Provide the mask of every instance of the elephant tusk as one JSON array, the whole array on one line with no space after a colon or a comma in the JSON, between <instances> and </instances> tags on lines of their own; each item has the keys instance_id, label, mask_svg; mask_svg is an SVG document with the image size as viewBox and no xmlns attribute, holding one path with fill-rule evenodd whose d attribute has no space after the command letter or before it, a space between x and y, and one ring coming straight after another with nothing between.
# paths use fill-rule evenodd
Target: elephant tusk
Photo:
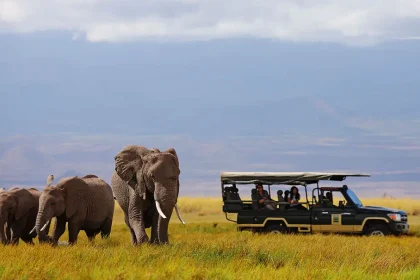
<instances>
[{"instance_id":1,"label":"elephant tusk","mask_svg":"<svg viewBox=\"0 0 420 280\"><path fill-rule=\"evenodd\" d=\"M49 225L50 221L47 221L43 227L42 226L41 231L44 231L47 227Z\"/></svg>"},{"instance_id":2,"label":"elephant tusk","mask_svg":"<svg viewBox=\"0 0 420 280\"><path fill-rule=\"evenodd\" d=\"M181 223L185 225L185 223L180 214L177 204L175 204L175 209L178 217L181 222Z\"/></svg>"},{"instance_id":3,"label":"elephant tusk","mask_svg":"<svg viewBox=\"0 0 420 280\"><path fill-rule=\"evenodd\" d=\"M162 211L160 205L158 201L155 201L157 210L158 212L162 217L162 218L166 219L167 218Z\"/></svg>"},{"instance_id":4,"label":"elephant tusk","mask_svg":"<svg viewBox=\"0 0 420 280\"><path fill-rule=\"evenodd\" d=\"M31 234L34 232L35 232L36 228L36 226L28 233Z\"/></svg>"}]
</instances>

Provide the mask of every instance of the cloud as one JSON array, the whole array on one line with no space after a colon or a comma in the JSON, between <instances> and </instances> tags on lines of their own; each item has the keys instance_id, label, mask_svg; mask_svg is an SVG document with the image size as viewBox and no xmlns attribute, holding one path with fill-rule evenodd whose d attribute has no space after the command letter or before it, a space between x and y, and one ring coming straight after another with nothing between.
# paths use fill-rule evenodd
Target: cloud
<instances>
[{"instance_id":1,"label":"cloud","mask_svg":"<svg viewBox=\"0 0 420 280\"><path fill-rule=\"evenodd\" d=\"M339 138L320 138L318 139L317 140L317 144L320 146L340 146L347 142L348 141L347 139Z\"/></svg>"},{"instance_id":2,"label":"cloud","mask_svg":"<svg viewBox=\"0 0 420 280\"><path fill-rule=\"evenodd\" d=\"M348 44L368 45L386 40L394 40L420 37L418 26L420 22L420 3L415 0L400 1L394 0L385 1L375 0L366 2L361 0L343 1L332 0L312 1L276 1L272 0L264 1L250 0L246 1L232 0L228 1L220 0L167 0L147 1L125 0L71 0L65 1L43 0L3 0L0 5L0 32L29 32L51 30L66 30L74 33L73 39L77 39L82 33L87 40L94 42L117 42L144 39L175 40L203 40L240 37L267 38L291 41L303 41L338 42Z\"/></svg>"},{"instance_id":3,"label":"cloud","mask_svg":"<svg viewBox=\"0 0 420 280\"><path fill-rule=\"evenodd\" d=\"M25 13L15 1L9 1L5 0L0 2L0 24L1 22L8 23L18 23L25 19Z\"/></svg>"},{"instance_id":4,"label":"cloud","mask_svg":"<svg viewBox=\"0 0 420 280\"><path fill-rule=\"evenodd\" d=\"M355 118L351 118L346 121L349 127L358 128L367 132L380 136L385 136L402 137L400 136L408 137L412 137L420 135L420 129L418 120L390 120L366 118L365 119Z\"/></svg>"},{"instance_id":5,"label":"cloud","mask_svg":"<svg viewBox=\"0 0 420 280\"><path fill-rule=\"evenodd\" d=\"M315 109L328 115L332 117L340 117L336 110L331 106L329 104L322 100L316 99L314 102Z\"/></svg>"}]
</instances>

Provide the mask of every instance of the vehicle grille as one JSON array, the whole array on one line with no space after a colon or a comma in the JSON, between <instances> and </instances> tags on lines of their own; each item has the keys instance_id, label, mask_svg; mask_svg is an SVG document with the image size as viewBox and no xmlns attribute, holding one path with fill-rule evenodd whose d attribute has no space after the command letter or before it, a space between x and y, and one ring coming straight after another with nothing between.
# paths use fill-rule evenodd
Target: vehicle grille
<instances>
[{"instance_id":1,"label":"vehicle grille","mask_svg":"<svg viewBox=\"0 0 420 280\"><path fill-rule=\"evenodd\" d=\"M401 219L402 222L407 222L408 219L407 216L402 216Z\"/></svg>"}]
</instances>

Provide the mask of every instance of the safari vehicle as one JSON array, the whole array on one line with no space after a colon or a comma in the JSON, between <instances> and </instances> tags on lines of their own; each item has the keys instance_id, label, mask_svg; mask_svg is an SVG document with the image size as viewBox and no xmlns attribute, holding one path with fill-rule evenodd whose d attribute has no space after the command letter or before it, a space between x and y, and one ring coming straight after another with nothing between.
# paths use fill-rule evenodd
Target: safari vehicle
<instances>
[{"instance_id":1,"label":"safari vehicle","mask_svg":"<svg viewBox=\"0 0 420 280\"><path fill-rule=\"evenodd\" d=\"M404 211L372 206L364 206L355 193L345 185L341 187L323 187L319 185L320 181L332 181L339 182L343 181L348 177L371 177L367 174L310 173L260 172L221 172L221 185L223 201L223 211L226 215L226 219L237 224L238 230L250 230L254 232L297 233L338 233L353 234L376 235L383 236L392 234L397 235L408 234L409 226L407 222L407 215ZM272 199L271 192L273 185L283 187L297 186L300 191L301 198L299 203L300 207L292 206L283 196L283 190L277 190L277 201ZM255 184L261 184L267 187L271 205L275 205L271 210L261 205L256 197L257 191ZM245 191L251 192L251 200L241 200L238 188L241 184ZM238 214L235 221L228 217L229 213ZM311 191L311 199L308 199L308 189L310 185L314 186Z\"/></svg>"}]
</instances>

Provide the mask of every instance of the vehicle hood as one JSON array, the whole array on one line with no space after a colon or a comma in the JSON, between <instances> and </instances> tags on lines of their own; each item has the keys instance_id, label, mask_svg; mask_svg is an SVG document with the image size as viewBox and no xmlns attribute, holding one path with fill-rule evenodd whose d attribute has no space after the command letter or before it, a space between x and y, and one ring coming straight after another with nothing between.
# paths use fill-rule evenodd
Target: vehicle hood
<instances>
[{"instance_id":1,"label":"vehicle hood","mask_svg":"<svg viewBox=\"0 0 420 280\"><path fill-rule=\"evenodd\" d=\"M407 214L405 211L398 209L387 208L383 207L373 206L362 206L364 207L360 207L359 210L368 212L385 213L397 213L402 215L403 216L407 216Z\"/></svg>"}]
</instances>

